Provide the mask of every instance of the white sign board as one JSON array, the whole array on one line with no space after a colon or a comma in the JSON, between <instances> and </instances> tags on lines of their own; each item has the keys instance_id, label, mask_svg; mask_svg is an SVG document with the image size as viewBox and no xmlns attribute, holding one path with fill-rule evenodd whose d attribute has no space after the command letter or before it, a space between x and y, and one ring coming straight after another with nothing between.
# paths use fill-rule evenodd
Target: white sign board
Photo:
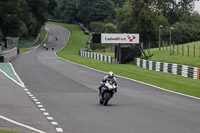
<instances>
[{"instance_id":1,"label":"white sign board","mask_svg":"<svg viewBox=\"0 0 200 133\"><path fill-rule=\"evenodd\" d=\"M127 44L125 43L134 44L138 44L139 42L139 34L101 34L101 43L105 43L109 44L110 43L114 43L121 44L119 43Z\"/></svg>"}]
</instances>

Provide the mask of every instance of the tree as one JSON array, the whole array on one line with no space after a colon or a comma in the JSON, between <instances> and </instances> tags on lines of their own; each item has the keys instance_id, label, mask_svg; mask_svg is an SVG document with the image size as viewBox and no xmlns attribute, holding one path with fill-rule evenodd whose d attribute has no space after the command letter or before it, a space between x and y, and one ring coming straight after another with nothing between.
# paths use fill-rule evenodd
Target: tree
<instances>
[{"instance_id":1,"label":"tree","mask_svg":"<svg viewBox=\"0 0 200 133\"><path fill-rule=\"evenodd\" d=\"M110 23L106 23L104 29L104 33L118 33L117 26L113 25L115 24Z\"/></svg>"},{"instance_id":2,"label":"tree","mask_svg":"<svg viewBox=\"0 0 200 133\"><path fill-rule=\"evenodd\" d=\"M89 0L85 1L83 0L81 1L80 2L79 8L79 12L78 16L83 23L87 25L91 22L98 21L103 21L107 16L108 18L109 14L114 12L114 9L111 1L109 0Z\"/></svg>"},{"instance_id":3,"label":"tree","mask_svg":"<svg viewBox=\"0 0 200 133\"><path fill-rule=\"evenodd\" d=\"M4 37L8 36L12 36L25 37L36 35L39 33L40 28L44 25L47 20L48 16L48 13L52 14L55 8L53 7L56 6L55 1L56 0L14 0L16 1L10 0L1 0L0 3L0 13L1 11L0 18L0 28Z\"/></svg>"},{"instance_id":4,"label":"tree","mask_svg":"<svg viewBox=\"0 0 200 133\"><path fill-rule=\"evenodd\" d=\"M63 0L61 1L60 10L65 18L68 22L78 21L79 19L77 16L77 15L79 11L79 0Z\"/></svg>"},{"instance_id":5,"label":"tree","mask_svg":"<svg viewBox=\"0 0 200 133\"><path fill-rule=\"evenodd\" d=\"M194 2L197 0L155 0L158 1L154 3L157 3L156 6L158 12L167 18L170 25L171 25L175 23L180 20L181 16L185 14L189 14L193 11L194 7Z\"/></svg>"},{"instance_id":6,"label":"tree","mask_svg":"<svg viewBox=\"0 0 200 133\"><path fill-rule=\"evenodd\" d=\"M0 29L1 29L4 36L20 36L27 32L27 28L25 24L22 20L23 13L23 9L20 7L27 1L21 0L12 1L14 0L8 0L6 1L0 1L0 13L1 11L0 18Z\"/></svg>"},{"instance_id":7,"label":"tree","mask_svg":"<svg viewBox=\"0 0 200 133\"><path fill-rule=\"evenodd\" d=\"M142 1L132 0L128 0L126 4L121 8L118 8L117 10L116 23L118 27L120 32L125 33L139 33L140 35L140 41L146 44L151 41L156 41L158 37L158 29L159 25L163 23L167 24L167 20L161 15L157 14L152 6L153 5L153 1L149 0L150 1Z\"/></svg>"},{"instance_id":8,"label":"tree","mask_svg":"<svg viewBox=\"0 0 200 133\"><path fill-rule=\"evenodd\" d=\"M122 7L126 1L127 0L111 0L114 4L116 9L116 7Z\"/></svg>"},{"instance_id":9,"label":"tree","mask_svg":"<svg viewBox=\"0 0 200 133\"><path fill-rule=\"evenodd\" d=\"M90 31L93 32L98 33L102 33L104 28L104 23L100 22L91 22L90 25Z\"/></svg>"}]
</instances>

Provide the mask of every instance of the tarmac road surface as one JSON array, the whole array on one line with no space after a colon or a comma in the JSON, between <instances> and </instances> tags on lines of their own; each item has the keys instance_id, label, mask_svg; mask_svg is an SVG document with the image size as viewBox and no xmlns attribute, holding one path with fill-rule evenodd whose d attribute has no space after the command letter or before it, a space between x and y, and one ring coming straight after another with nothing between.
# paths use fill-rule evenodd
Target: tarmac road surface
<instances>
[{"instance_id":1,"label":"tarmac road surface","mask_svg":"<svg viewBox=\"0 0 200 133\"><path fill-rule=\"evenodd\" d=\"M38 130L48 133L56 133L56 131L54 128L41 113L40 111L27 95L23 88L18 85L11 80L2 73L0 71L0 130L15 131L19 133L43 133L41 132L35 132ZM23 126L19 125L21 124L25 125ZM34 130L31 129L35 128L34 129Z\"/></svg>"},{"instance_id":2,"label":"tarmac road surface","mask_svg":"<svg viewBox=\"0 0 200 133\"><path fill-rule=\"evenodd\" d=\"M17 72L26 86L43 105L56 122L62 127L65 133L143 133L200 133L200 102L199 100L164 91L150 86L125 79L117 77L119 88L117 93L111 101L110 100L107 107L100 105L97 93L97 88L100 84L99 83L105 74L85 67L62 60L55 55L55 52L63 47L66 43L69 36L68 30L63 27L50 24L46 25L48 32L48 37L45 43L49 45L55 44L55 50L53 51L50 49L47 51L40 47L36 50L26 54L18 56L12 63ZM55 41L55 36L58 35L59 37L58 41Z\"/></svg>"}]
</instances>

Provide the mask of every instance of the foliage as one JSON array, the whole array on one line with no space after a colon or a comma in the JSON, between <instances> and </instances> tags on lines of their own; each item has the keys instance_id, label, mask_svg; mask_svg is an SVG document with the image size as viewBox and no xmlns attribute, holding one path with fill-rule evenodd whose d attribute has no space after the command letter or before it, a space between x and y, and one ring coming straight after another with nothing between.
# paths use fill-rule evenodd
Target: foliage
<instances>
[{"instance_id":1,"label":"foliage","mask_svg":"<svg viewBox=\"0 0 200 133\"><path fill-rule=\"evenodd\" d=\"M2 41L3 35L1 29L0 30L0 43Z\"/></svg>"},{"instance_id":2,"label":"foliage","mask_svg":"<svg viewBox=\"0 0 200 133\"><path fill-rule=\"evenodd\" d=\"M191 0L187 1L183 0L176 1L176 0L148 0L143 1L131 0L127 0L124 6L116 9L116 24L120 32L124 33L125 32L136 33L140 33L140 42L144 42L147 47L148 42L155 42L159 40L159 28L162 24L161 33L161 40L165 41L169 41L170 28L173 27L172 35L173 35L172 41L175 41L176 43L180 43L199 40L200 39L198 35L199 33L199 21L200 17L197 13L193 13L194 1L196 0Z\"/></svg>"},{"instance_id":3,"label":"foliage","mask_svg":"<svg viewBox=\"0 0 200 133\"><path fill-rule=\"evenodd\" d=\"M106 23L104 29L104 33L117 33L118 31L117 30L117 26L113 25L115 24L110 23Z\"/></svg>"},{"instance_id":4,"label":"foliage","mask_svg":"<svg viewBox=\"0 0 200 133\"><path fill-rule=\"evenodd\" d=\"M47 20L48 16L48 14L53 14L56 5L56 1L54 0L14 0L16 1L10 0L2 0L4 1L0 1L0 13L1 11L0 18L0 28L4 37L8 36L12 36L15 37L15 36L24 38L27 37L32 36L36 36L39 32L40 28L44 25Z\"/></svg>"},{"instance_id":5,"label":"foliage","mask_svg":"<svg viewBox=\"0 0 200 133\"><path fill-rule=\"evenodd\" d=\"M61 10L59 11L63 13L62 14L65 19L65 21L69 22L78 21L78 19L77 15L79 11L79 0L61 0L60 3L58 10Z\"/></svg>"},{"instance_id":6,"label":"foliage","mask_svg":"<svg viewBox=\"0 0 200 133\"><path fill-rule=\"evenodd\" d=\"M85 1L83 0L81 2L80 0L79 11L78 17L80 18L80 21L87 25L91 22L97 21L101 21L105 19L107 17L113 12L114 12L113 6L110 0L89 0Z\"/></svg>"},{"instance_id":7,"label":"foliage","mask_svg":"<svg viewBox=\"0 0 200 133\"><path fill-rule=\"evenodd\" d=\"M99 22L91 22L90 25L90 31L92 32L99 33L103 32L104 24L105 23Z\"/></svg>"},{"instance_id":8,"label":"foliage","mask_svg":"<svg viewBox=\"0 0 200 133\"><path fill-rule=\"evenodd\" d=\"M27 52L41 44L44 40L47 34L45 29L44 28L43 26L40 31L40 35L39 39L36 43L29 47L22 49L19 50L20 55L21 54ZM28 42L26 41L30 42L35 39L35 38L31 40L21 40L24 42Z\"/></svg>"},{"instance_id":9,"label":"foliage","mask_svg":"<svg viewBox=\"0 0 200 133\"><path fill-rule=\"evenodd\" d=\"M126 1L127 0L110 0L114 3L115 7L122 7Z\"/></svg>"},{"instance_id":10,"label":"foliage","mask_svg":"<svg viewBox=\"0 0 200 133\"><path fill-rule=\"evenodd\" d=\"M117 33L118 32L117 28L114 24L110 23L96 22L91 22L90 25L90 31L96 33Z\"/></svg>"}]
</instances>

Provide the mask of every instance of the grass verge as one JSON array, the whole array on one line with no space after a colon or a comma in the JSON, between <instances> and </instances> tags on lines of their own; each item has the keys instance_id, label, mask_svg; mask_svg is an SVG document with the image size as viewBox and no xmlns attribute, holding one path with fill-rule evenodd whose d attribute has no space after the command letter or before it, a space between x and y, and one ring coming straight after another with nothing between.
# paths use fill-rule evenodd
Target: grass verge
<instances>
[{"instance_id":1,"label":"grass verge","mask_svg":"<svg viewBox=\"0 0 200 133\"><path fill-rule=\"evenodd\" d=\"M18 133L16 132L8 131L4 131L0 130L0 133Z\"/></svg>"},{"instance_id":2,"label":"grass verge","mask_svg":"<svg viewBox=\"0 0 200 133\"><path fill-rule=\"evenodd\" d=\"M51 24L55 24L63 26L68 29L69 29L71 35L69 40L65 48L58 52L57 51L57 55L61 57L70 61L74 62L87 66L100 70L107 72L112 70L115 74L133 79L147 83L164 88L170 90L181 93L197 97L200 97L200 81L189 78L187 78L177 75L172 75L174 74L160 72L152 71L142 68L135 66L137 65L129 64L111 64L104 62L99 61L92 59L79 56L78 53L79 48L83 48L86 47L87 40L89 39L89 36L85 35L84 34L79 28L77 25L67 24L58 23L54 23L50 22ZM120 88L120 83L119 86Z\"/></svg>"},{"instance_id":3,"label":"grass verge","mask_svg":"<svg viewBox=\"0 0 200 133\"><path fill-rule=\"evenodd\" d=\"M187 43L187 44L176 46L175 46L174 50L175 48L174 54L176 55L170 55L170 48L169 46L166 52L166 48L165 46L164 51L162 47L161 50L160 52L158 48L150 49L150 53L154 55L148 60L150 60L162 62L167 62L181 64L190 66L199 67L200 67L200 41L197 42ZM194 53L194 44L196 49ZM189 48L189 57L188 54L188 46ZM195 52L195 56L194 58L194 54ZM183 50L183 54L182 52ZM172 51L172 48L171 49ZM177 54L178 53L180 54Z\"/></svg>"},{"instance_id":4,"label":"grass verge","mask_svg":"<svg viewBox=\"0 0 200 133\"><path fill-rule=\"evenodd\" d=\"M40 37L37 43L36 43L30 47L27 48L34 48L38 46L38 45L42 43L42 42L45 38L47 33L46 32L45 28L43 27L41 28ZM19 52L20 54L30 51L26 48L24 49L20 49Z\"/></svg>"}]
</instances>

